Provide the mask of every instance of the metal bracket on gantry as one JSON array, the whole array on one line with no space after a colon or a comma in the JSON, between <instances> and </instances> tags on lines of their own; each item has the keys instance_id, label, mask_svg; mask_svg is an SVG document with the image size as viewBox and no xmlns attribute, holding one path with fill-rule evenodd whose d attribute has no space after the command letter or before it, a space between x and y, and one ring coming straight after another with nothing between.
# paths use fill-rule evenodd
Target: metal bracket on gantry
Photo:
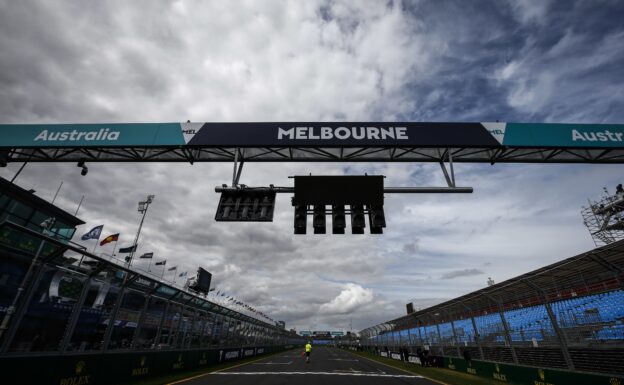
<instances>
[{"instance_id":1,"label":"metal bracket on gantry","mask_svg":"<svg viewBox=\"0 0 624 385\"><path fill-rule=\"evenodd\" d=\"M384 193L473 193L473 187L457 187L454 170L454 164L453 160L452 149L449 148L441 157L439 163L444 176L447 183L448 187L384 187ZM448 164L448 171L445 161L445 157Z\"/></svg>"},{"instance_id":2,"label":"metal bracket on gantry","mask_svg":"<svg viewBox=\"0 0 624 385\"><path fill-rule=\"evenodd\" d=\"M456 183L452 153L452 149L447 149L442 159L446 158L448 161L441 160L439 162L441 168L444 176L447 183L447 187L384 187L383 191L385 194L396 193L408 194L417 193L473 193L473 187L458 187ZM215 192L219 193L222 192L233 191L245 189L252 189L257 192L268 191L279 193L294 193L294 187L277 187L273 185L269 187L250 187L239 184L240 179L244 163L244 149L235 148L232 181L232 185L229 187L226 185L215 187ZM448 162L449 168L447 171L446 163Z\"/></svg>"},{"instance_id":3,"label":"metal bracket on gantry","mask_svg":"<svg viewBox=\"0 0 624 385\"><path fill-rule=\"evenodd\" d=\"M234 157L233 172L232 187L234 188L238 188L238 186L243 167L244 163L244 158L239 161L239 153L242 151L238 148L236 148L235 151ZM241 154L242 158L245 154Z\"/></svg>"},{"instance_id":4,"label":"metal bracket on gantry","mask_svg":"<svg viewBox=\"0 0 624 385\"><path fill-rule=\"evenodd\" d=\"M454 170L453 164L452 151L451 149L447 149L447 157L449 165L450 171L450 175L446 168L446 166L443 159L439 163L441 168L448 185L448 187L452 188L456 188Z\"/></svg>"}]
</instances>

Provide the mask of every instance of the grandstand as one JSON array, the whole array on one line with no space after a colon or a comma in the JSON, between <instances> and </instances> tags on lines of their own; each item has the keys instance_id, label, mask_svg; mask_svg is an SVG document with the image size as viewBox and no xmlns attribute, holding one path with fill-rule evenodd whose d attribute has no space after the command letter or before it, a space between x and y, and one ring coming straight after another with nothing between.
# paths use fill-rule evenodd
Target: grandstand
<instances>
[{"instance_id":1,"label":"grandstand","mask_svg":"<svg viewBox=\"0 0 624 385\"><path fill-rule=\"evenodd\" d=\"M618 375L624 374L624 268L624 241L618 241L434 306L362 330L360 344L367 349L397 350L404 347L413 352L422 349L429 350L432 355L447 357L469 357L473 359L492 362Z\"/></svg>"},{"instance_id":2,"label":"grandstand","mask_svg":"<svg viewBox=\"0 0 624 385\"><path fill-rule=\"evenodd\" d=\"M89 375L99 378L97 382L119 383L138 373L142 375L165 374L174 369L191 369L203 365L251 356L281 349L291 341L299 341L300 337L273 324L229 308L142 271L129 268L122 261L91 253L71 241L76 226L85 222L0 177L0 367L5 374L15 370L24 383L54 382L49 373L57 373L60 383L84 383L74 377L76 362L82 362L90 368ZM30 366L35 356L39 366L48 367L48 377L42 380L42 371L23 371L24 366ZM108 371L111 366L135 365L135 369ZM51 217L57 218L52 228L42 228L41 224Z\"/></svg>"}]
</instances>

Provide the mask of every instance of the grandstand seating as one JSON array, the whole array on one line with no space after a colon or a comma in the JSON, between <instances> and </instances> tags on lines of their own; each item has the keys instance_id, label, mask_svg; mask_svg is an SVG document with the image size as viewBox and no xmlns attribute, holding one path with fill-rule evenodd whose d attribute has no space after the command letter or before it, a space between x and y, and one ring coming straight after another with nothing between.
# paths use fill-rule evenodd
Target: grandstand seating
<instances>
[{"instance_id":1,"label":"grandstand seating","mask_svg":"<svg viewBox=\"0 0 624 385\"><path fill-rule=\"evenodd\" d=\"M611 373L623 373L624 369L621 365L624 349L604 349L603 345L595 349L574 349L574 345L588 347L591 343L612 344L619 347L624 341L624 291L620 289L601 293L564 299L552 303L517 308L502 312L509 331L509 335L518 363L543 367L566 368L567 364L555 329L548 314L546 306L551 306L558 327L567 338L572 362L576 369L581 370ZM369 339L373 344L384 346L415 346L430 345L433 351L448 356L459 356L467 349L473 358L510 363L514 362L512 350L505 338L505 328L500 313L495 312L473 317L474 322L477 328L481 350L476 345L477 341L472 319L467 318L446 322L393 331L386 331Z\"/></svg>"},{"instance_id":2,"label":"grandstand seating","mask_svg":"<svg viewBox=\"0 0 624 385\"><path fill-rule=\"evenodd\" d=\"M455 330L456 337L458 341L458 343L463 345L467 345L471 343L475 343L475 334L471 319L460 319L462 320L457 320L453 322Z\"/></svg>"},{"instance_id":3,"label":"grandstand seating","mask_svg":"<svg viewBox=\"0 0 624 385\"><path fill-rule=\"evenodd\" d=\"M474 318L480 338L483 342L498 344L505 344L503 333L504 335L504 327L499 313L493 313L477 317Z\"/></svg>"},{"instance_id":4,"label":"grandstand seating","mask_svg":"<svg viewBox=\"0 0 624 385\"><path fill-rule=\"evenodd\" d=\"M614 291L558 301L551 303L558 324L566 334L571 343L587 340L624 341L624 291L619 289Z\"/></svg>"},{"instance_id":5,"label":"grandstand seating","mask_svg":"<svg viewBox=\"0 0 624 385\"><path fill-rule=\"evenodd\" d=\"M449 345L456 345L456 341L455 340L453 331L453 327L450 322L446 322L438 325L441 343Z\"/></svg>"},{"instance_id":6,"label":"grandstand seating","mask_svg":"<svg viewBox=\"0 0 624 385\"><path fill-rule=\"evenodd\" d=\"M554 263L511 279L419 311L361 330L362 345L369 348L380 347L392 348L409 341L408 348L414 352L420 349L429 349L431 354L452 357L462 357L466 355L478 360L534 366L541 368L555 368L611 374L624 374L624 294L621 271L618 267L624 265L624 240ZM403 337L407 329L410 338Z\"/></svg>"},{"instance_id":7,"label":"grandstand seating","mask_svg":"<svg viewBox=\"0 0 624 385\"><path fill-rule=\"evenodd\" d=\"M512 342L520 342L524 341L536 344L545 340L551 340L556 341L556 335L553 327L544 305L540 305L517 309L505 312L504 316L507 322Z\"/></svg>"}]
</instances>

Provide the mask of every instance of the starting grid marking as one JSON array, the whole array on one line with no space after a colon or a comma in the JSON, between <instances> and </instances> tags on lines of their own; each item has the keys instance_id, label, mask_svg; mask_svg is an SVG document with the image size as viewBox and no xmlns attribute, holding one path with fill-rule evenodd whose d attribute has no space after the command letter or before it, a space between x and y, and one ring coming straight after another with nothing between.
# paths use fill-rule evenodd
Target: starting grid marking
<instances>
[{"instance_id":1,"label":"starting grid marking","mask_svg":"<svg viewBox=\"0 0 624 385\"><path fill-rule=\"evenodd\" d=\"M403 375L399 374L395 375L389 374L384 374L372 372L214 372L213 375L283 375L319 375L342 376L351 376L372 377L395 378L425 378L418 375Z\"/></svg>"},{"instance_id":2,"label":"starting grid marking","mask_svg":"<svg viewBox=\"0 0 624 385\"><path fill-rule=\"evenodd\" d=\"M271 362L260 363L260 362L253 363L253 365L288 365L292 364L293 361L285 362L273 362L269 361Z\"/></svg>"},{"instance_id":3,"label":"starting grid marking","mask_svg":"<svg viewBox=\"0 0 624 385\"><path fill-rule=\"evenodd\" d=\"M354 362L359 362L359 360L355 359L345 359L339 358L336 358L332 359L327 359L330 361L337 361Z\"/></svg>"}]
</instances>

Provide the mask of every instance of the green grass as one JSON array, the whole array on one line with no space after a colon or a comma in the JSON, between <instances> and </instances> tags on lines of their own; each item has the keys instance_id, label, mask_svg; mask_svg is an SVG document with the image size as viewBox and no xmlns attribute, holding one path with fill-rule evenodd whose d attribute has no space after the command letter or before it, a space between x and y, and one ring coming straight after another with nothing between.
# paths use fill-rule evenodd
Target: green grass
<instances>
[{"instance_id":1,"label":"green grass","mask_svg":"<svg viewBox=\"0 0 624 385\"><path fill-rule=\"evenodd\" d=\"M366 358L409 372L450 385L500 385L501 382L480 377L466 373L453 371L445 368L422 367L418 364L408 363L378 356L365 352L360 352L348 351L351 353Z\"/></svg>"},{"instance_id":2,"label":"green grass","mask_svg":"<svg viewBox=\"0 0 624 385\"><path fill-rule=\"evenodd\" d=\"M174 375L168 375L136 381L127 382L122 385L158 385L167 384L187 378L209 373L216 371L221 370L240 365L261 359L267 358L278 354L282 354L287 351L280 351L268 354L248 358L206 367L197 370L181 372Z\"/></svg>"}]
</instances>

